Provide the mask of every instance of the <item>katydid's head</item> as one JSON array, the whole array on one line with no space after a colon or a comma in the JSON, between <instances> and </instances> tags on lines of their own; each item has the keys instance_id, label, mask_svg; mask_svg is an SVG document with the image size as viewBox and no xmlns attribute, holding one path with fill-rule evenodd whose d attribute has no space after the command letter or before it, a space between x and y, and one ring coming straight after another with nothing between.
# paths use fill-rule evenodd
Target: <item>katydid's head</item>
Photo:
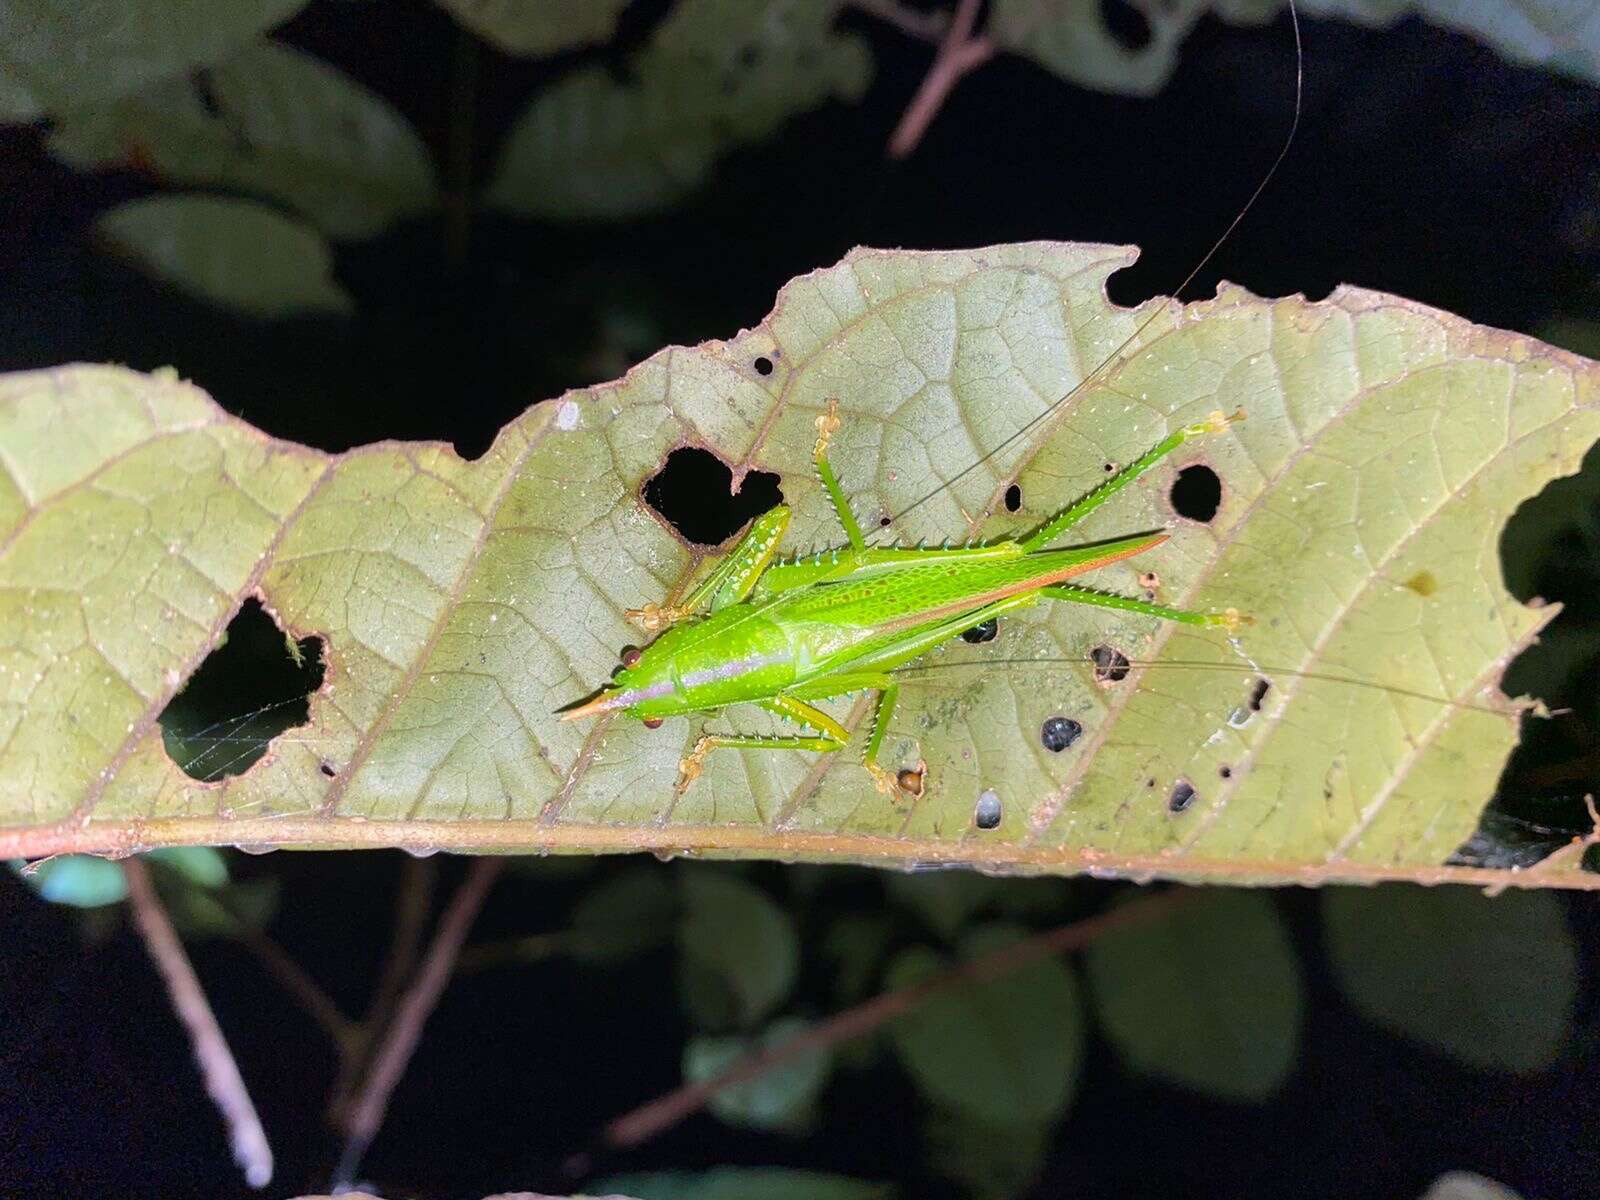
<instances>
[{"instance_id":1,"label":"katydid's head","mask_svg":"<svg viewBox=\"0 0 1600 1200\"><path fill-rule=\"evenodd\" d=\"M672 671L672 648L663 644L674 640L670 631L644 649L629 647L623 651L621 667L616 671L610 683L591 699L557 712L559 720L567 721L622 710L641 718L648 724L659 723L660 716L678 711L680 706L675 702L677 687Z\"/></svg>"}]
</instances>

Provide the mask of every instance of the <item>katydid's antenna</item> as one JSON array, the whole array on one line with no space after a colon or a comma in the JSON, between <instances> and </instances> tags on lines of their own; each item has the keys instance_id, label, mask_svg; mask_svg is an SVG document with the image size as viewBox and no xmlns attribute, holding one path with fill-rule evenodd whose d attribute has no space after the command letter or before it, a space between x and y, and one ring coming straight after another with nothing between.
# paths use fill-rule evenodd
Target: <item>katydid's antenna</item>
<instances>
[{"instance_id":1,"label":"katydid's antenna","mask_svg":"<svg viewBox=\"0 0 1600 1200\"><path fill-rule=\"evenodd\" d=\"M1288 4L1296 53L1293 115L1289 131L1274 160L1247 200L1220 235L1174 291L1175 297L1191 284L1233 234L1270 183L1287 157L1297 134L1302 114L1304 57L1301 33L1295 0L1289 0ZM988 461L1049 417L1093 383L1133 345L1165 310L1160 305L1097 367L1062 396L1007 437L998 445L953 476L893 515L890 523L898 520L950 487Z\"/></svg>"}]
</instances>

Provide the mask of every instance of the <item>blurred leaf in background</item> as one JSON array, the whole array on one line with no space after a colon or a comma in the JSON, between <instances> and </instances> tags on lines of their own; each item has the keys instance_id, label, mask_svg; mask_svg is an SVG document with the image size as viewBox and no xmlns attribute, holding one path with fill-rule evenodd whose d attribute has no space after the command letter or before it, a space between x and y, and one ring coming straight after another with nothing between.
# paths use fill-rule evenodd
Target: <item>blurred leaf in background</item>
<instances>
[{"instance_id":1,"label":"blurred leaf in background","mask_svg":"<svg viewBox=\"0 0 1600 1200\"><path fill-rule=\"evenodd\" d=\"M119 98L146 85L191 68L215 65L262 33L289 19L304 6L306 0L231 0L223 5L210 0L0 0L0 121L28 121Z\"/></svg>"},{"instance_id":2,"label":"blurred leaf in background","mask_svg":"<svg viewBox=\"0 0 1600 1200\"><path fill-rule=\"evenodd\" d=\"M1075 1087L1083 1046L1083 1026L1072 969L1057 958L1035 959L997 978L965 982L935 993L889 1026L894 1048L921 1091L940 1107L994 1126L1018 1121L1031 1127L1055 1119L1065 1110ZM900 952L889 968L885 983L887 990L908 988L925 981L949 964L947 958L929 947L912 947ZM970 960L1022 941L1028 932L1010 924L993 923L972 928L960 940L960 958Z\"/></svg>"},{"instance_id":3,"label":"blurred leaf in background","mask_svg":"<svg viewBox=\"0 0 1600 1200\"><path fill-rule=\"evenodd\" d=\"M1551 1064L1569 1033L1578 980L1576 952L1559 896L1542 891L1511 892L1490 901L1468 890L1385 886L1372 889L1340 888L1323 892L1322 904L1327 952L1336 977L1355 1009L1377 1024L1473 1066L1488 1070L1533 1071Z\"/></svg>"},{"instance_id":4,"label":"blurred leaf in background","mask_svg":"<svg viewBox=\"0 0 1600 1200\"><path fill-rule=\"evenodd\" d=\"M538 95L507 136L487 198L492 207L522 215L585 221L627 218L661 210L700 185L717 158L731 149L769 137L786 119L833 99L857 101L871 77L871 62L863 40L831 29L841 0L680 0L623 77L602 67L582 67Z\"/></svg>"},{"instance_id":5,"label":"blurred leaf in background","mask_svg":"<svg viewBox=\"0 0 1600 1200\"><path fill-rule=\"evenodd\" d=\"M108 103L76 106L57 122L47 143L52 154L82 171L134 166L166 182L240 191L285 204L332 238L368 238L402 218L429 211L439 203L432 164L413 128L385 101L337 69L291 47L260 40L200 76L168 80Z\"/></svg>"},{"instance_id":6,"label":"blurred leaf in background","mask_svg":"<svg viewBox=\"0 0 1600 1200\"><path fill-rule=\"evenodd\" d=\"M202 300L265 317L348 315L355 305L349 294L334 281L332 252L323 237L310 226L253 201L189 194L154 196L125 203L101 216L95 230L106 246L139 267Z\"/></svg>"},{"instance_id":7,"label":"blurred leaf in background","mask_svg":"<svg viewBox=\"0 0 1600 1200\"><path fill-rule=\"evenodd\" d=\"M1305 1003L1299 968L1289 935L1271 895L1262 892L1207 889L1166 915L1116 932L1092 945L1085 954L1095 1011L1111 1042L1135 1069L1216 1097L1242 1101L1263 1101L1283 1083L1297 1061Z\"/></svg>"}]
</instances>

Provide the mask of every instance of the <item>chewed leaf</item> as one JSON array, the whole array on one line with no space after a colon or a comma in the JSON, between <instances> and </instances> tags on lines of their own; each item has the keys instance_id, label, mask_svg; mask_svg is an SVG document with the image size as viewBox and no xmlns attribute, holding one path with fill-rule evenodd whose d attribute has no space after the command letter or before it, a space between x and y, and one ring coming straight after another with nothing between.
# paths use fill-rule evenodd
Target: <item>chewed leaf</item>
<instances>
[{"instance_id":1,"label":"chewed leaf","mask_svg":"<svg viewBox=\"0 0 1600 1200\"><path fill-rule=\"evenodd\" d=\"M1133 253L1113 246L1032 244L944 253L862 251L785 287L767 321L729 341L661 351L618 382L568 394L509 423L487 454L469 464L441 445L387 443L332 456L270 439L170 376L82 366L0 380L0 855L25 855L177 843L670 851L1251 880L1463 878L1593 885L1566 861L1518 874L1442 865L1472 832L1518 731L1518 712L1498 689L1506 665L1550 615L1516 601L1502 582L1497 542L1510 514L1600 440L1595 363L1390 296L1344 288L1325 301L1261 300L1228 286L1213 301L1117 309L1103 284ZM816 418L836 396L843 419L829 453L861 522L881 540L993 538L1036 524L1176 428L1240 407L1248 419L1186 447L1072 530L1086 543L1167 527L1170 541L1082 581L1109 590L1254 616L1236 635L1056 602L1003 616L993 639L953 640L906 668L880 759L917 785L892 802L858 765L869 705L859 697L823 705L855 732L846 753L717 750L681 798L672 791L680 760L701 729L764 733L777 718L737 707L709 720L559 722L554 713L603 685L639 632L624 612L683 593L712 562L641 500L641 488L678 446L706 447L736 473L772 471L793 514L783 549L837 544L841 535L811 463ZM203 783L170 758L156 720L251 596L295 643L318 638L325 668L306 715L245 772ZM1215 475L1215 502L1173 510L1175 480ZM1029 424L1131 336L1116 364L1048 418Z\"/></svg>"}]
</instances>

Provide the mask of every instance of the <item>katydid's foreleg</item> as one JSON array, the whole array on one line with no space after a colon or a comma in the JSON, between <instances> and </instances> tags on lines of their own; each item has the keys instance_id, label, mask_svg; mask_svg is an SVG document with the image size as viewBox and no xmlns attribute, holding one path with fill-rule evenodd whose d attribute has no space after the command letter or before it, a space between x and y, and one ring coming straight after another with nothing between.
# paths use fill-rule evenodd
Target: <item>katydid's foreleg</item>
<instances>
[{"instance_id":1,"label":"katydid's foreleg","mask_svg":"<svg viewBox=\"0 0 1600 1200\"><path fill-rule=\"evenodd\" d=\"M1179 609L1112 593L1107 593L1068 584L1057 584L1043 587L1040 592L1047 598L1061 600L1147 615L1163 619L1192 625L1225 627L1231 631L1249 623L1249 618L1234 609L1228 609L1222 612L1207 612Z\"/></svg>"},{"instance_id":2,"label":"katydid's foreleg","mask_svg":"<svg viewBox=\"0 0 1600 1200\"><path fill-rule=\"evenodd\" d=\"M1228 416L1217 410L1206 421L1185 427L1176 431L1070 506L1046 522L1020 543L1029 552L1045 548L1065 531L1083 519L1116 493L1131 483L1187 441L1205 435L1220 432L1233 422L1244 419L1242 410Z\"/></svg>"},{"instance_id":3,"label":"katydid's foreleg","mask_svg":"<svg viewBox=\"0 0 1600 1200\"><path fill-rule=\"evenodd\" d=\"M826 455L826 449L831 438L842 423L838 413L838 400L830 398L825 411L815 421L818 434L814 450L814 462L819 477L831 499L842 527L853 550L859 552L866 549L863 534Z\"/></svg>"},{"instance_id":4,"label":"katydid's foreleg","mask_svg":"<svg viewBox=\"0 0 1600 1200\"><path fill-rule=\"evenodd\" d=\"M652 602L640 608L627 610L626 616L649 632L656 632L708 606L716 611L747 596L773 557L790 520L790 508L779 505L754 519L746 534L712 571L677 604L663 605Z\"/></svg>"},{"instance_id":5,"label":"katydid's foreleg","mask_svg":"<svg viewBox=\"0 0 1600 1200\"><path fill-rule=\"evenodd\" d=\"M780 695L758 703L769 711L819 731L819 735L733 735L707 734L700 737L691 751L680 763L680 772L675 790L680 796L701 773L704 761L712 749L723 747L750 749L780 749L831 752L841 749L849 742L849 732L825 712L792 697Z\"/></svg>"}]
</instances>

